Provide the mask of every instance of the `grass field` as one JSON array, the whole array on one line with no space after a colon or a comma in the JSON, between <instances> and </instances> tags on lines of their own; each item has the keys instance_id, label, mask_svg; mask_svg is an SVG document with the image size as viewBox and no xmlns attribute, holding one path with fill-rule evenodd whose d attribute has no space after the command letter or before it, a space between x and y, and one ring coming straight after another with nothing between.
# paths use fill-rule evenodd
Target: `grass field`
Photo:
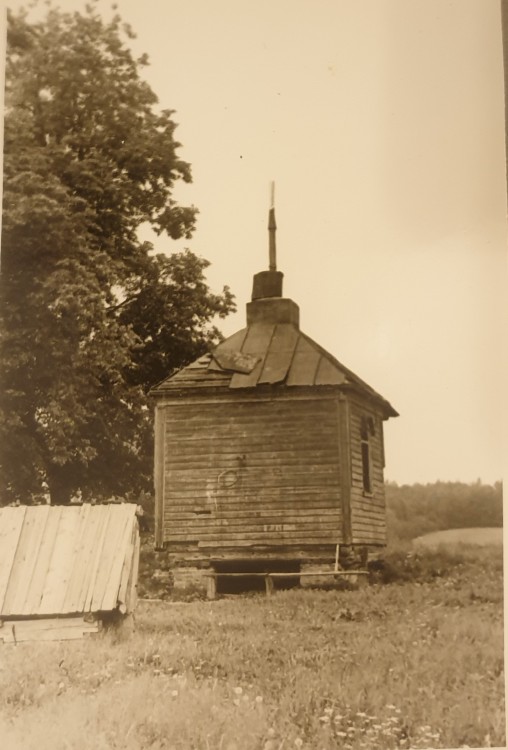
<instances>
[{"instance_id":1,"label":"grass field","mask_svg":"<svg viewBox=\"0 0 508 750\"><path fill-rule=\"evenodd\" d=\"M96 639L70 642L2 646L0 656L0 744L3 750L284 750L299 748L306 750L501 746L505 745L502 600L502 554L499 549L463 549L459 552L393 556L388 566L390 584L377 583L357 591L290 590L268 597L256 595L186 603L139 603L135 632L111 631Z\"/></svg>"},{"instance_id":2,"label":"grass field","mask_svg":"<svg viewBox=\"0 0 508 750\"><path fill-rule=\"evenodd\" d=\"M413 546L418 547L437 547L443 544L448 546L458 544L477 545L481 546L500 545L503 543L503 529L499 527L493 527L480 528L461 528L438 531L423 535L413 540Z\"/></svg>"}]
</instances>

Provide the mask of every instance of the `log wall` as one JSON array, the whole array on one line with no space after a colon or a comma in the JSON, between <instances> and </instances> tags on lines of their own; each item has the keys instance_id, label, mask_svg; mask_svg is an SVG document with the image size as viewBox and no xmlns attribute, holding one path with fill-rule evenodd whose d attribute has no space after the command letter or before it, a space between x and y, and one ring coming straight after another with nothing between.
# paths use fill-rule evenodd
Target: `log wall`
<instances>
[{"instance_id":1,"label":"log wall","mask_svg":"<svg viewBox=\"0 0 508 750\"><path fill-rule=\"evenodd\" d=\"M257 554L302 557L302 549L320 549L333 557L335 545L342 541L341 485L339 446L339 404L337 396L300 398L261 397L257 394L226 399L183 399L158 405L156 434L157 524L157 539L183 560L237 555L246 558Z\"/></svg>"},{"instance_id":2,"label":"log wall","mask_svg":"<svg viewBox=\"0 0 508 750\"><path fill-rule=\"evenodd\" d=\"M351 488L350 493L352 544L386 544L386 511L385 506L384 471L383 421L380 414L375 409L358 398L349 397L349 408L351 471ZM371 418L374 429L368 436L370 467L371 492L367 492L364 487L364 483L362 447L362 418Z\"/></svg>"}]
</instances>

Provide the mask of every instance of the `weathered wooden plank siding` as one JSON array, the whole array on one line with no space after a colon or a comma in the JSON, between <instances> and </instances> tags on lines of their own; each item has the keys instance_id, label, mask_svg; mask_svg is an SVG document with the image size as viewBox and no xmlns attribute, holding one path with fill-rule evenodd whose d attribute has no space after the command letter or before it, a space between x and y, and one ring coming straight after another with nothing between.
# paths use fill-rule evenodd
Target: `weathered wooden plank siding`
<instances>
[{"instance_id":1,"label":"weathered wooden plank siding","mask_svg":"<svg viewBox=\"0 0 508 750\"><path fill-rule=\"evenodd\" d=\"M278 547L288 545L336 544L340 540L341 526L339 460L336 399L263 399L252 397L241 400L199 404L198 408L191 402L170 404L165 407L164 460L164 541L182 550L210 546L217 548L246 548L259 545Z\"/></svg>"},{"instance_id":2,"label":"weathered wooden plank siding","mask_svg":"<svg viewBox=\"0 0 508 750\"><path fill-rule=\"evenodd\" d=\"M85 506L36 506L0 508L1 571L0 582L0 618L63 615L114 610L118 603L118 592L135 564L129 544L129 538L139 536L136 518L136 506L132 504ZM124 564L127 553L131 556L129 564Z\"/></svg>"},{"instance_id":3,"label":"weathered wooden plank siding","mask_svg":"<svg viewBox=\"0 0 508 750\"><path fill-rule=\"evenodd\" d=\"M383 426L383 422L379 413L370 406L353 396L350 400L351 475L351 510L352 542L356 544L386 544L385 494L384 483ZM373 419L374 429L374 434L369 436L371 493L365 493L363 482L363 467L361 442L361 425L362 417L369 417Z\"/></svg>"}]
</instances>

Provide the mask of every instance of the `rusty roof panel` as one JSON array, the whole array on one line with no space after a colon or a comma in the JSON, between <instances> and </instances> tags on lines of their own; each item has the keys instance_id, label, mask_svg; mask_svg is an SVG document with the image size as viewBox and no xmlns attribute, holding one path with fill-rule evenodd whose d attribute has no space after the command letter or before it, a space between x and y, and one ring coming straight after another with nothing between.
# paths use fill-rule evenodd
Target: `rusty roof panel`
<instances>
[{"instance_id":1,"label":"rusty roof panel","mask_svg":"<svg viewBox=\"0 0 508 750\"><path fill-rule=\"evenodd\" d=\"M293 324L282 323L255 322L220 343L211 355L206 355L166 379L152 389L151 393L161 396L175 390L186 389L220 388L224 389L253 388L258 385L283 383L287 386L347 386L355 388L369 397L375 399L383 408L387 416L397 416L397 412L384 398ZM233 372L225 353L233 353L234 357L247 355L260 359L250 373Z\"/></svg>"},{"instance_id":2,"label":"rusty roof panel","mask_svg":"<svg viewBox=\"0 0 508 750\"><path fill-rule=\"evenodd\" d=\"M214 356L213 356L210 361L210 362L208 366L208 371L211 372L222 372L224 371L222 367L218 364L218 362ZM214 351L214 355L215 355L215 349Z\"/></svg>"},{"instance_id":3,"label":"rusty roof panel","mask_svg":"<svg viewBox=\"0 0 508 750\"><path fill-rule=\"evenodd\" d=\"M213 371L205 369L192 371L192 376L184 368L182 376L177 379L174 377L169 378L151 390L151 393L158 396L162 396L166 393L187 388L207 388L228 387L231 377L231 372L227 372L222 370Z\"/></svg>"},{"instance_id":4,"label":"rusty roof panel","mask_svg":"<svg viewBox=\"0 0 508 750\"><path fill-rule=\"evenodd\" d=\"M212 354L208 353L203 355L188 365L187 366L188 369L200 369L208 367L212 359Z\"/></svg>"},{"instance_id":5,"label":"rusty roof panel","mask_svg":"<svg viewBox=\"0 0 508 750\"><path fill-rule=\"evenodd\" d=\"M229 351L225 350L220 352L215 351L213 356L215 361L222 370L247 374L251 373L254 368L261 358L256 355L246 354L239 351Z\"/></svg>"},{"instance_id":6,"label":"rusty roof panel","mask_svg":"<svg viewBox=\"0 0 508 750\"><path fill-rule=\"evenodd\" d=\"M263 360L260 358L252 371L248 374L234 373L228 386L232 389L256 387L263 365Z\"/></svg>"},{"instance_id":7,"label":"rusty roof panel","mask_svg":"<svg viewBox=\"0 0 508 750\"><path fill-rule=\"evenodd\" d=\"M229 337L219 344L213 352L219 352L235 350L242 351L245 340L249 329L247 328L242 329Z\"/></svg>"},{"instance_id":8,"label":"rusty roof panel","mask_svg":"<svg viewBox=\"0 0 508 750\"><path fill-rule=\"evenodd\" d=\"M288 386L313 386L321 355L304 337L300 336L295 351L286 382Z\"/></svg>"},{"instance_id":9,"label":"rusty roof panel","mask_svg":"<svg viewBox=\"0 0 508 750\"><path fill-rule=\"evenodd\" d=\"M298 331L293 325L287 324L277 324L269 346L264 365L258 380L258 384L273 384L283 382L286 377L290 367L298 340Z\"/></svg>"},{"instance_id":10,"label":"rusty roof panel","mask_svg":"<svg viewBox=\"0 0 508 750\"><path fill-rule=\"evenodd\" d=\"M316 373L314 384L317 385L340 385L346 382L346 375L340 370L328 359L322 356Z\"/></svg>"},{"instance_id":11,"label":"rusty roof panel","mask_svg":"<svg viewBox=\"0 0 508 750\"><path fill-rule=\"evenodd\" d=\"M176 378L180 376L184 370L206 370L212 360L212 356L211 352L206 354L199 357L199 358L175 373L172 377Z\"/></svg>"},{"instance_id":12,"label":"rusty roof panel","mask_svg":"<svg viewBox=\"0 0 508 750\"><path fill-rule=\"evenodd\" d=\"M151 394L163 395L164 393L183 388L198 388L217 387L223 385L228 385L232 374L223 370L213 359L211 353L201 357L190 365L181 369L158 384L151 389Z\"/></svg>"},{"instance_id":13,"label":"rusty roof panel","mask_svg":"<svg viewBox=\"0 0 508 750\"><path fill-rule=\"evenodd\" d=\"M221 355L226 352L241 352L244 341L248 331L248 327L242 329L226 339L217 346L213 351L213 356L209 366L209 370L214 371L221 371L223 370L216 359L217 355Z\"/></svg>"},{"instance_id":14,"label":"rusty roof panel","mask_svg":"<svg viewBox=\"0 0 508 750\"><path fill-rule=\"evenodd\" d=\"M247 330L247 334L241 349L243 353L250 354L258 354L264 357L270 345L276 327L274 324L256 323L250 326Z\"/></svg>"},{"instance_id":15,"label":"rusty roof panel","mask_svg":"<svg viewBox=\"0 0 508 750\"><path fill-rule=\"evenodd\" d=\"M260 360L250 374L235 373L231 379L230 386L231 389L254 387L257 385L259 379L275 328L275 324L255 323L249 327L242 348L242 353L257 356Z\"/></svg>"},{"instance_id":16,"label":"rusty roof panel","mask_svg":"<svg viewBox=\"0 0 508 750\"><path fill-rule=\"evenodd\" d=\"M216 379L221 380L224 376L224 370L216 371L215 372L206 367L200 368L187 368L175 374L170 380L177 386L183 381L187 382L200 381L204 378L212 380Z\"/></svg>"}]
</instances>

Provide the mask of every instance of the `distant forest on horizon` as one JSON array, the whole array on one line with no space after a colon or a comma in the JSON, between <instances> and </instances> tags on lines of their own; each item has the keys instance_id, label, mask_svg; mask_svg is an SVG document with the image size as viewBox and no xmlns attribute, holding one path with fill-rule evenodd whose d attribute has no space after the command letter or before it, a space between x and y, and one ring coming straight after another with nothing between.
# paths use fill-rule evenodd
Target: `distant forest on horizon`
<instances>
[{"instance_id":1,"label":"distant forest on horizon","mask_svg":"<svg viewBox=\"0 0 508 750\"><path fill-rule=\"evenodd\" d=\"M502 483L484 484L479 479L476 483L448 482L441 481L425 484L400 485L392 481L385 482L388 538L390 542L408 541L426 533L454 528L503 527Z\"/></svg>"}]
</instances>

